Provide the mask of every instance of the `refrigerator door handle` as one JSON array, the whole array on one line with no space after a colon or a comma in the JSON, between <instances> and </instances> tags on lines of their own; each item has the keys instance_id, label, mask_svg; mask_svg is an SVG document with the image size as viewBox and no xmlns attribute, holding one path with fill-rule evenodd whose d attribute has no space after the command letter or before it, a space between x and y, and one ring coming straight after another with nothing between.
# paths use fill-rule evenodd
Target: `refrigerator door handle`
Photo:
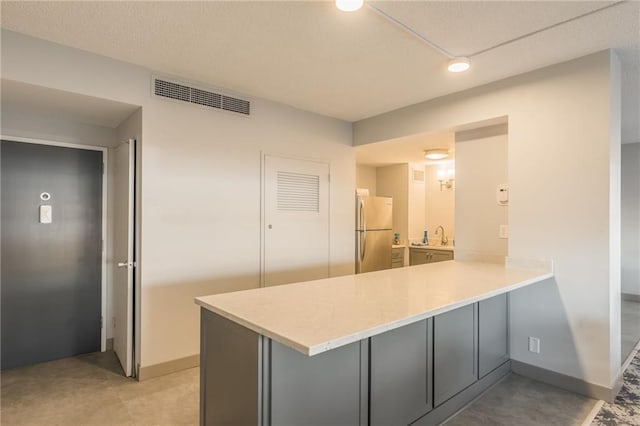
<instances>
[{"instance_id":1,"label":"refrigerator door handle","mask_svg":"<svg viewBox=\"0 0 640 426\"><path fill-rule=\"evenodd\" d=\"M361 261L363 261L366 253L366 247L367 233L366 228L362 233L361 253Z\"/></svg>"},{"instance_id":2,"label":"refrigerator door handle","mask_svg":"<svg viewBox=\"0 0 640 426\"><path fill-rule=\"evenodd\" d=\"M360 199L360 222L362 233L361 240L362 238L361 247L361 261L363 261L366 253L366 241L367 233L366 216L364 200Z\"/></svg>"}]
</instances>

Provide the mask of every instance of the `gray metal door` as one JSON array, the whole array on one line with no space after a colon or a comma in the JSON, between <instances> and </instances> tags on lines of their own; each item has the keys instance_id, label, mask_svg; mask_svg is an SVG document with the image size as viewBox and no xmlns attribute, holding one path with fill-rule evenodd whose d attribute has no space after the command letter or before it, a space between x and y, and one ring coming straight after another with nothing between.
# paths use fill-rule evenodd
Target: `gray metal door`
<instances>
[{"instance_id":1,"label":"gray metal door","mask_svg":"<svg viewBox=\"0 0 640 426\"><path fill-rule=\"evenodd\" d=\"M102 182L102 152L98 151L24 143L2 141L0 146L1 166L1 328L1 368L7 369L100 350L101 346ZM51 206L50 223L46 223L46 213L40 206Z\"/></svg>"}]
</instances>

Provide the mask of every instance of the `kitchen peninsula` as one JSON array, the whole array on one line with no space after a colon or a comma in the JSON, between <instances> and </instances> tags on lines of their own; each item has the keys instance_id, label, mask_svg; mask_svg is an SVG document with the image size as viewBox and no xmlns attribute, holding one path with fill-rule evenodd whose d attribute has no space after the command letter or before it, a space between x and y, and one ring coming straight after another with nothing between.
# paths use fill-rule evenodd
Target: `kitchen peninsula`
<instances>
[{"instance_id":1,"label":"kitchen peninsula","mask_svg":"<svg viewBox=\"0 0 640 426\"><path fill-rule=\"evenodd\" d=\"M196 298L201 308L201 425L230 424L280 425L285 424L338 424L342 425L409 424L424 425L440 423L510 371L508 340L508 292L553 277L551 266L544 262L493 264L455 260L415 266Z\"/></svg>"}]
</instances>

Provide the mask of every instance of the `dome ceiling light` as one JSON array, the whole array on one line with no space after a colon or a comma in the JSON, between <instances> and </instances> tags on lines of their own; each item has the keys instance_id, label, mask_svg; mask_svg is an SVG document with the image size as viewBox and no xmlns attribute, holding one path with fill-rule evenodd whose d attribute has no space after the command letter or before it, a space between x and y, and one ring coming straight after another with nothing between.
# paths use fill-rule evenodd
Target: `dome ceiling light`
<instances>
[{"instance_id":1,"label":"dome ceiling light","mask_svg":"<svg viewBox=\"0 0 640 426\"><path fill-rule=\"evenodd\" d=\"M424 156L426 159L433 160L441 160L446 158L450 156L448 150L444 149L430 149L432 150L428 150L424 151Z\"/></svg>"},{"instance_id":2,"label":"dome ceiling light","mask_svg":"<svg viewBox=\"0 0 640 426\"><path fill-rule=\"evenodd\" d=\"M386 12L367 1L367 6L389 22L397 26L415 37L422 42L443 55L447 57L450 61L447 68L451 72L459 73L467 70L471 67L468 57L460 57L452 54L420 34L402 22L390 15ZM340 11L351 12L359 10L364 5L364 0L335 0L335 5Z\"/></svg>"},{"instance_id":3,"label":"dome ceiling light","mask_svg":"<svg viewBox=\"0 0 640 426\"><path fill-rule=\"evenodd\" d=\"M456 57L458 58L451 59L448 64L448 71L456 73L461 72L468 70L470 66L469 59L465 57Z\"/></svg>"},{"instance_id":4,"label":"dome ceiling light","mask_svg":"<svg viewBox=\"0 0 640 426\"><path fill-rule=\"evenodd\" d=\"M359 10L363 5L364 4L364 0L335 0L335 4L338 9L345 12L351 12Z\"/></svg>"}]
</instances>

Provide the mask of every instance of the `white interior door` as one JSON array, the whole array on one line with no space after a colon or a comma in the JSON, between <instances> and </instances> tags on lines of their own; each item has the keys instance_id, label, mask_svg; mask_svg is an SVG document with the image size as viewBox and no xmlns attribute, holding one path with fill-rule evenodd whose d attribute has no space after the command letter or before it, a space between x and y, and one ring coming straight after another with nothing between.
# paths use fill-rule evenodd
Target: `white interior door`
<instances>
[{"instance_id":1,"label":"white interior door","mask_svg":"<svg viewBox=\"0 0 640 426\"><path fill-rule=\"evenodd\" d=\"M263 286L269 286L325 278L329 277L329 167L327 163L277 157L266 155L264 159L264 205Z\"/></svg>"},{"instance_id":2,"label":"white interior door","mask_svg":"<svg viewBox=\"0 0 640 426\"><path fill-rule=\"evenodd\" d=\"M135 140L129 140L115 149L114 167L115 177L114 182L115 186L114 191L115 196L114 209L114 253L113 284L114 350L121 364L126 376L132 376L133 332L133 285L135 264L134 259L134 196L135 172L134 164L135 158Z\"/></svg>"}]
</instances>

